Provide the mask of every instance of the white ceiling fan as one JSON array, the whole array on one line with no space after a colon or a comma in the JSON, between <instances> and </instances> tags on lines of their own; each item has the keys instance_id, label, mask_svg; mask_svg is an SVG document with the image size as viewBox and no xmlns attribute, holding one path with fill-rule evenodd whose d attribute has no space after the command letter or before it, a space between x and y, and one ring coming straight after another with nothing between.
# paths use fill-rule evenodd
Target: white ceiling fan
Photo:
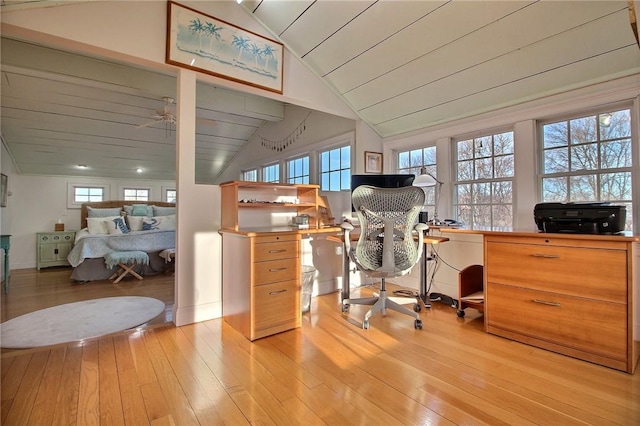
<instances>
[{"instance_id":1,"label":"white ceiling fan","mask_svg":"<svg viewBox=\"0 0 640 426\"><path fill-rule=\"evenodd\" d=\"M137 126L137 128L142 128L151 126L157 123L164 123L166 129L171 129L172 125L176 124L176 118L174 108L175 100L171 97L166 96L162 98L165 103L162 109L155 110L155 114L151 115L152 121L147 122ZM196 122L206 125L216 125L216 120L201 118L196 116Z\"/></svg>"},{"instance_id":2,"label":"white ceiling fan","mask_svg":"<svg viewBox=\"0 0 640 426\"><path fill-rule=\"evenodd\" d=\"M151 117L153 120L142 124L137 126L139 128L148 127L156 123L164 123L166 127L176 123L176 119L172 106L175 102L174 98L166 96L162 98L165 103L162 109L158 109Z\"/></svg>"}]
</instances>

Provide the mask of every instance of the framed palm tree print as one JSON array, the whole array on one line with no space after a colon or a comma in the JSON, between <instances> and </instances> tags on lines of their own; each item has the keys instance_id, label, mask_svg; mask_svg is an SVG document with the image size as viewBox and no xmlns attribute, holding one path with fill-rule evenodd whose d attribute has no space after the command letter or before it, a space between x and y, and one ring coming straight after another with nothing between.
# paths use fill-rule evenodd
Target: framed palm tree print
<instances>
[{"instance_id":1,"label":"framed palm tree print","mask_svg":"<svg viewBox=\"0 0 640 426\"><path fill-rule=\"evenodd\" d=\"M283 65L284 49L283 44L177 3L168 1L166 63L194 70L282 94L283 88Z\"/></svg>"}]
</instances>

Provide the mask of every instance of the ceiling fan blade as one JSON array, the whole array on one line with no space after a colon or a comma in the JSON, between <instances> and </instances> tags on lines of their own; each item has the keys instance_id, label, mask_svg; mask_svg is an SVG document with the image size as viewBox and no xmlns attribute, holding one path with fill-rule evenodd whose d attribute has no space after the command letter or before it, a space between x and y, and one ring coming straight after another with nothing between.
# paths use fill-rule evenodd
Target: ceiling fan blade
<instances>
[{"instance_id":1,"label":"ceiling fan blade","mask_svg":"<svg viewBox=\"0 0 640 426\"><path fill-rule=\"evenodd\" d=\"M218 124L217 120L204 118L196 117L196 124L199 124L207 126L214 126Z\"/></svg>"},{"instance_id":2,"label":"ceiling fan blade","mask_svg":"<svg viewBox=\"0 0 640 426\"><path fill-rule=\"evenodd\" d=\"M136 126L136 128L143 128L148 127L152 125L161 121L162 120L155 120Z\"/></svg>"}]
</instances>

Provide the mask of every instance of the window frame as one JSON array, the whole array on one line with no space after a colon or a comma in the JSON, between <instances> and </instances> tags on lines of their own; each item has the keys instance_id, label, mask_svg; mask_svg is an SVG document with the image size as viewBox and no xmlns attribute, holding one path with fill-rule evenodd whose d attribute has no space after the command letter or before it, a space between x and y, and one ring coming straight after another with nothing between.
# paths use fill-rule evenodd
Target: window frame
<instances>
[{"instance_id":1,"label":"window frame","mask_svg":"<svg viewBox=\"0 0 640 426\"><path fill-rule=\"evenodd\" d=\"M110 192L110 185L93 184L77 183L73 183L69 182L67 185L67 208L74 209L81 208L81 205L87 202L93 202L95 201L77 201L75 197L75 192L76 188L85 188L102 189L102 200L96 201L94 202L107 201L109 200L108 196Z\"/></svg>"},{"instance_id":2,"label":"window frame","mask_svg":"<svg viewBox=\"0 0 640 426\"><path fill-rule=\"evenodd\" d=\"M634 131L634 105L627 102L610 105L602 106L543 119L536 121L537 139L537 184L538 190L537 197L540 202L609 202L615 205L623 204L627 206L626 225L626 231L632 231L634 227L634 217L633 206L638 203L633 199L638 190L634 184L634 177L638 175L639 163L635 143L637 136ZM555 147L556 149L567 148L567 171L546 172L545 154L554 148L545 148L545 134L544 129L546 125L555 124L566 123L567 139L566 145ZM629 166L606 168L602 167L601 156L603 143L629 140L629 159L631 163ZM629 199L602 199L601 179L604 174L629 173ZM603 125L600 120L601 116L627 110L629 117L629 135L609 138L603 138L601 129ZM572 121L590 118L595 116L596 140L580 143L572 143L571 126ZM572 168L571 147L594 145L598 163L595 168ZM581 200L572 197L572 179L591 176L596 177L595 200ZM564 200L545 198L545 179L566 178L566 192Z\"/></svg>"},{"instance_id":3,"label":"window frame","mask_svg":"<svg viewBox=\"0 0 640 426\"><path fill-rule=\"evenodd\" d=\"M124 186L121 191L122 193L123 198L121 199L128 201L135 201L140 202L151 201L151 188L145 187L132 187ZM136 191L136 195L135 198L127 198L126 192L128 191ZM142 199L138 198L138 191L146 191L146 199Z\"/></svg>"},{"instance_id":4,"label":"window frame","mask_svg":"<svg viewBox=\"0 0 640 426\"><path fill-rule=\"evenodd\" d=\"M318 151L317 156L318 163L317 171L318 183L320 187L320 191L330 192L351 191L351 177L353 166L352 144L348 142L340 144L334 145L325 149ZM340 159L340 168L334 169L331 168L331 152L335 151L339 151ZM339 190L331 189L331 173L338 173L339 179ZM343 149L348 149L349 151L348 168L342 167L344 159L342 159ZM329 163L327 170L323 170L323 157L326 153L329 157L328 159ZM328 187L326 187L322 177L326 174L329 178Z\"/></svg>"},{"instance_id":5,"label":"window frame","mask_svg":"<svg viewBox=\"0 0 640 426\"><path fill-rule=\"evenodd\" d=\"M437 179L437 146L435 142L429 145L403 150L394 151L396 163L396 173L401 174L414 174L416 177L420 175L422 167L425 167L426 171L431 174ZM427 212L430 218L434 218L435 208L435 202L436 186L430 187L421 187L425 193L425 203L422 210ZM400 157L404 154L408 154L409 158L409 167L401 167L401 161ZM426 158L432 154L426 154L425 150L433 151L432 157L434 162L427 162ZM420 151L419 162L416 158L417 151ZM442 202L439 199L439 204Z\"/></svg>"},{"instance_id":6,"label":"window frame","mask_svg":"<svg viewBox=\"0 0 640 426\"><path fill-rule=\"evenodd\" d=\"M248 169L241 172L241 180L244 181L248 181L257 182L258 180L258 168L251 168L253 169ZM249 178L252 174L254 175L253 178Z\"/></svg>"},{"instance_id":7,"label":"window frame","mask_svg":"<svg viewBox=\"0 0 640 426\"><path fill-rule=\"evenodd\" d=\"M467 229L490 231L511 231L514 227L516 212L516 176L515 172L516 162L515 137L516 133L513 127L505 127L477 132L472 135L453 138L451 144L453 166L452 167L453 210L457 220L464 222ZM511 152L496 154L494 150L496 136L511 133ZM505 158L512 157L511 165L512 171L511 176L504 176L496 177L496 158ZM507 182L510 186L510 203L494 202L494 192L502 184ZM486 206L489 216L489 226L474 224L472 212L477 212L478 206ZM487 160L491 160L492 177L479 177L475 174L477 161ZM507 206L510 210L510 224L497 225L496 210L502 206ZM459 158L458 143L473 141L474 147L471 158ZM488 190L489 203L480 203L475 201L477 185L488 185ZM472 179L460 179L460 168L461 162L471 161ZM486 150L482 143L487 138L491 138L491 151L489 155L477 155L476 143L480 145L479 149ZM463 185L469 185L470 203L460 203L460 190ZM462 206L468 206L470 212L469 217L465 221L465 216L461 211Z\"/></svg>"},{"instance_id":8,"label":"window frame","mask_svg":"<svg viewBox=\"0 0 640 426\"><path fill-rule=\"evenodd\" d=\"M304 154L302 155L285 160L286 173L286 177L285 181L290 184L310 184L310 154ZM292 173L292 163L302 160L302 170L300 175ZM306 174L304 174L305 161L306 159Z\"/></svg>"},{"instance_id":9,"label":"window frame","mask_svg":"<svg viewBox=\"0 0 640 426\"><path fill-rule=\"evenodd\" d=\"M261 167L261 173L260 180L261 182L272 183L280 183L280 164L279 162L276 162L272 163L266 164ZM267 171L273 168L277 169L276 170L276 179L278 180L267 180L265 176L269 172Z\"/></svg>"}]
</instances>

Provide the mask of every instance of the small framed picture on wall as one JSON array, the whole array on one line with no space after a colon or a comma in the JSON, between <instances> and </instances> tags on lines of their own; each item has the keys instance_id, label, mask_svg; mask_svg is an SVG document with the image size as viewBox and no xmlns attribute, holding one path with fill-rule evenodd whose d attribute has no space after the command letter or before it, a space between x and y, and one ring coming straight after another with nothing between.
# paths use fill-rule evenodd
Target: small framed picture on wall
<instances>
[{"instance_id":1,"label":"small framed picture on wall","mask_svg":"<svg viewBox=\"0 0 640 426\"><path fill-rule=\"evenodd\" d=\"M0 207L7 207L8 185L8 179L7 175L3 174L0 174Z\"/></svg>"},{"instance_id":2,"label":"small framed picture on wall","mask_svg":"<svg viewBox=\"0 0 640 426\"><path fill-rule=\"evenodd\" d=\"M365 151L365 173L382 173L382 163L383 157L382 153Z\"/></svg>"}]
</instances>

